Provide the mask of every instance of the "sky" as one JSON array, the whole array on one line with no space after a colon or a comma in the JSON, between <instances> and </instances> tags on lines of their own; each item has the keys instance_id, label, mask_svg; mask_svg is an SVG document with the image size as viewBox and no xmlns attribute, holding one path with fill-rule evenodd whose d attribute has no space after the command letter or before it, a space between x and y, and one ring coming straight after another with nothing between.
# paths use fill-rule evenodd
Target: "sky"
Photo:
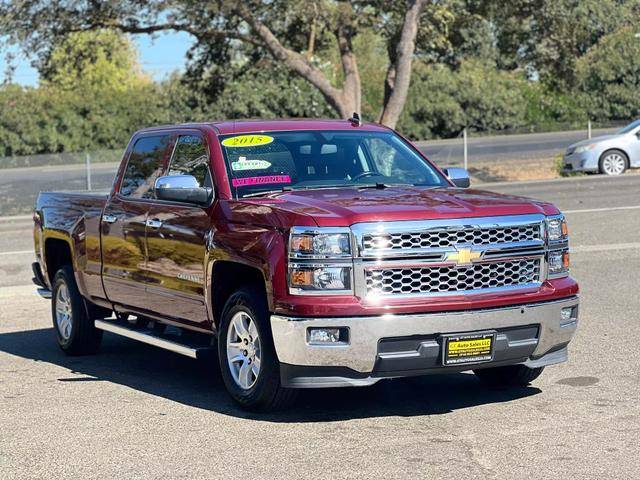
<instances>
[{"instance_id":1,"label":"sky","mask_svg":"<svg viewBox=\"0 0 640 480\"><path fill-rule=\"evenodd\" d=\"M153 37L146 35L135 35L131 37L138 46L140 57L140 62L143 70L151 75L156 80L161 80L174 70L183 71L185 64L185 54L194 41L193 37L183 32L172 32ZM20 56L15 61L17 67L14 77L14 82L28 86L36 86L38 82L38 72L30 67L30 60ZM0 52L0 84L4 79L4 74L6 67L3 52Z\"/></svg>"}]
</instances>

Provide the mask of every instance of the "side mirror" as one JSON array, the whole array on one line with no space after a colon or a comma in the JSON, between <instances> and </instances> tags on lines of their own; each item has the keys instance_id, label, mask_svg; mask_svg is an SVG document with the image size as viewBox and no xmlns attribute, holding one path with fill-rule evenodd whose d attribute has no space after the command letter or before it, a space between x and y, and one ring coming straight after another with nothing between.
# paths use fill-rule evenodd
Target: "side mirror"
<instances>
[{"instance_id":1,"label":"side mirror","mask_svg":"<svg viewBox=\"0 0 640 480\"><path fill-rule=\"evenodd\" d=\"M442 169L449 179L453 182L455 186L462 188L466 188L470 187L470 178L469 174L467 170L463 168L446 168Z\"/></svg>"},{"instance_id":2,"label":"side mirror","mask_svg":"<svg viewBox=\"0 0 640 480\"><path fill-rule=\"evenodd\" d=\"M155 183L155 191L158 199L163 200L195 204L203 206L210 204L213 194L212 188L201 187L196 178L190 175L172 175L158 178Z\"/></svg>"}]
</instances>

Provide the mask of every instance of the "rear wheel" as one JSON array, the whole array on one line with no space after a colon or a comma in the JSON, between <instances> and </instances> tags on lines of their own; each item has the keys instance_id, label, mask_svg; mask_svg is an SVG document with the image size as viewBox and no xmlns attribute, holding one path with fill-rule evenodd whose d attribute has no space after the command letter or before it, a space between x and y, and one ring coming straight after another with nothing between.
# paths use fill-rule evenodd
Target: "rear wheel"
<instances>
[{"instance_id":1,"label":"rear wheel","mask_svg":"<svg viewBox=\"0 0 640 480\"><path fill-rule=\"evenodd\" d=\"M513 387L523 387L528 385L534 380L540 376L545 367L531 368L521 365L511 365L513 366L498 367L474 370L474 372L479 379L487 384L492 386Z\"/></svg>"},{"instance_id":2,"label":"rear wheel","mask_svg":"<svg viewBox=\"0 0 640 480\"><path fill-rule=\"evenodd\" d=\"M78 355L95 353L99 348L102 337L102 331L95 328L93 320L78 289L71 266L64 266L56 274L54 278L52 296L52 317L58 343L61 349L69 355Z\"/></svg>"},{"instance_id":3,"label":"rear wheel","mask_svg":"<svg viewBox=\"0 0 640 480\"><path fill-rule=\"evenodd\" d=\"M628 167L628 160L626 155L621 150L609 150L604 153L600 159L599 166L600 173L612 176L622 175Z\"/></svg>"},{"instance_id":4,"label":"rear wheel","mask_svg":"<svg viewBox=\"0 0 640 480\"><path fill-rule=\"evenodd\" d=\"M279 363L274 348L269 321L269 314L264 295L258 288L244 287L232 294L226 303L223 311L218 334L218 356L223 380L226 388L234 400L244 408L256 411L270 411L282 409L294 401L296 394L295 390L283 388L280 383Z\"/></svg>"}]
</instances>

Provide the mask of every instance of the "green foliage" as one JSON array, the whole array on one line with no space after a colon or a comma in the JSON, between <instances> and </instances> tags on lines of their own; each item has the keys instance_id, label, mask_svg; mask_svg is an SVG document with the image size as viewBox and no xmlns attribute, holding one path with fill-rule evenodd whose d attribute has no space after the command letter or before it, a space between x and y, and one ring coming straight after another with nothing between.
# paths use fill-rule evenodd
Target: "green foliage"
<instances>
[{"instance_id":1,"label":"green foliage","mask_svg":"<svg viewBox=\"0 0 640 480\"><path fill-rule=\"evenodd\" d=\"M103 91L116 91L121 92L145 83L149 83L149 79L141 73L137 59L137 51L131 41L124 35L108 30L91 31L70 33L48 51L38 63L38 68L43 84L63 90L69 90L80 89L88 92Z\"/></svg>"},{"instance_id":2,"label":"green foliage","mask_svg":"<svg viewBox=\"0 0 640 480\"><path fill-rule=\"evenodd\" d=\"M206 99L200 99L199 108L201 112L198 116L212 119L274 118L305 117L309 118L320 117L330 117L335 114L329 107L318 91L311 87L308 83L279 66L265 60L257 64L250 66L235 78L227 83L224 89L214 102L208 103Z\"/></svg>"},{"instance_id":3,"label":"green foliage","mask_svg":"<svg viewBox=\"0 0 640 480\"><path fill-rule=\"evenodd\" d=\"M577 62L576 75L582 102L589 111L592 117L597 120L612 119L621 119L626 120L640 116L640 38L635 37L638 29L634 27L627 27L604 37L581 58Z\"/></svg>"},{"instance_id":4,"label":"green foliage","mask_svg":"<svg viewBox=\"0 0 640 480\"><path fill-rule=\"evenodd\" d=\"M423 139L438 137L455 137L466 127L473 131L501 130L515 128L524 124L526 108L521 96L526 81L517 74L498 71L493 65L477 61L463 61L458 70L442 65L416 65L408 100L398 127L400 131L412 138Z\"/></svg>"}]
</instances>

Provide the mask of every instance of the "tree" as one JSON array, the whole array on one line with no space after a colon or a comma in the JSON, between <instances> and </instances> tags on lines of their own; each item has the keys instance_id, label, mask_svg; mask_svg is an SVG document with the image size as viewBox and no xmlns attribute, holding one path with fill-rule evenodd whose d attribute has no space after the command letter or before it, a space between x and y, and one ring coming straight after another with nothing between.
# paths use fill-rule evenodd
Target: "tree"
<instances>
[{"instance_id":1,"label":"tree","mask_svg":"<svg viewBox=\"0 0 640 480\"><path fill-rule=\"evenodd\" d=\"M446 18L446 2L435 0L353 0L315 0L311 2L302 0L244 0L191 1L179 0L152 2L133 0L114 2L74 2L67 0L38 0L18 2L11 0L1 0L0 5L0 34L31 52L42 52L50 49L60 36L73 32L106 28L134 34L151 34L163 31L184 31L194 36L200 44L210 45L223 54L228 54L229 46L240 43L259 51L268 52L274 60L305 80L318 90L330 106L343 118L361 109L361 77L353 46L355 38L362 28L374 26L384 33L390 55L385 84L384 102L379 121L394 127L406 100L419 31L440 32L440 24L423 25L429 20ZM313 55L318 40L331 43L339 54L341 71L341 83L337 84L325 73Z\"/></svg>"},{"instance_id":2,"label":"tree","mask_svg":"<svg viewBox=\"0 0 640 480\"><path fill-rule=\"evenodd\" d=\"M578 89L582 93L581 99L591 118L602 119L630 120L640 116L640 97L638 93L640 89L640 38L636 38L637 28L627 27L604 37L581 58L577 61L576 70Z\"/></svg>"},{"instance_id":3,"label":"tree","mask_svg":"<svg viewBox=\"0 0 640 480\"><path fill-rule=\"evenodd\" d=\"M142 73L137 60L137 51L128 38L121 33L102 29L90 32L73 32L64 37L49 50L38 60L37 65L41 80L43 84L66 90L79 89L93 92L97 90L123 91L127 89L150 81Z\"/></svg>"}]
</instances>

